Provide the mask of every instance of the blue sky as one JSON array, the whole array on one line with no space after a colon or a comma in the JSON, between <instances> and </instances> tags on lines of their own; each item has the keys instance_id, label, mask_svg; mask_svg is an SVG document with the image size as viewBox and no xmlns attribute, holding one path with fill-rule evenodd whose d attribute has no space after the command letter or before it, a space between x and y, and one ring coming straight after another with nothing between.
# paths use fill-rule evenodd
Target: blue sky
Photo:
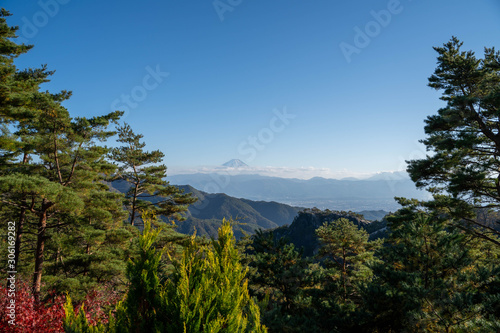
<instances>
[{"instance_id":1,"label":"blue sky","mask_svg":"<svg viewBox=\"0 0 500 333\"><path fill-rule=\"evenodd\" d=\"M499 46L500 5L498 1L443 0L439 1L407 0L333 1L271 0L95 1L61 0L17 1L5 0L2 5L14 15L7 22L21 27L19 36L36 47L15 62L21 68L46 64L57 72L44 88L54 91L64 89L73 91L73 97L65 104L74 116L93 116L119 109L127 111L124 120L145 137L148 149L160 149L166 156L164 161L171 173L219 165L235 157L256 168L271 167L277 175L339 177L405 169L404 160L422 157L425 151L417 140L424 138L424 119L437 111L442 104L439 93L427 87L427 79L436 67L436 54L432 47L442 45L454 35L464 41L464 50L472 49L481 57L484 46Z\"/></svg>"}]
</instances>

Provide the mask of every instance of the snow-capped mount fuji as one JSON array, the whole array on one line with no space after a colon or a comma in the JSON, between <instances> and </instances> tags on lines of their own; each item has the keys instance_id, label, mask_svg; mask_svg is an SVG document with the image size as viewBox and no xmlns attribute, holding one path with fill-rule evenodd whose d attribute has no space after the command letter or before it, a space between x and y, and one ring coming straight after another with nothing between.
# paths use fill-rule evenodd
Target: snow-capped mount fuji
<instances>
[{"instance_id":1,"label":"snow-capped mount fuji","mask_svg":"<svg viewBox=\"0 0 500 333\"><path fill-rule=\"evenodd\" d=\"M242 161L238 159L231 159L231 160L221 165L225 167L238 168L248 167L248 165Z\"/></svg>"}]
</instances>

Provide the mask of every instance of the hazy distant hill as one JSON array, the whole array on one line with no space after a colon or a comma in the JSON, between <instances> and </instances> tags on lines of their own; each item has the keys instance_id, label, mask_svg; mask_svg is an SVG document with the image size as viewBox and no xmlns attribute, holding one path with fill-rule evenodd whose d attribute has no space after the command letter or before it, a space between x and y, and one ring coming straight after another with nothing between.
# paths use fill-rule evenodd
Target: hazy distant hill
<instances>
[{"instance_id":1,"label":"hazy distant hill","mask_svg":"<svg viewBox=\"0 0 500 333\"><path fill-rule=\"evenodd\" d=\"M355 212L362 215L363 215L366 220L371 221L380 221L389 213L388 211L380 210L375 210L377 211L371 210L367 210L363 211Z\"/></svg>"},{"instance_id":2,"label":"hazy distant hill","mask_svg":"<svg viewBox=\"0 0 500 333\"><path fill-rule=\"evenodd\" d=\"M317 207L321 209L350 210L354 211L375 210L395 211L399 208L393 197L398 196L421 199L425 199L429 197L428 193L417 189L414 184L405 173L381 173L365 180L344 179L340 180L317 177L308 180L272 177L250 174L239 174L230 176L229 174L197 174L177 175L169 176L169 181L173 184L183 185L188 184L209 193L225 193L230 196L254 200L275 201L294 206L311 207Z\"/></svg>"},{"instance_id":3,"label":"hazy distant hill","mask_svg":"<svg viewBox=\"0 0 500 333\"><path fill-rule=\"evenodd\" d=\"M302 208L273 202L252 201L252 200L234 198L222 193L210 194L196 189L190 186L178 186L187 193L191 193L198 198L197 202L189 207L187 214L187 220L178 223L177 231L181 233L192 234L196 229L196 234L200 236L204 235L209 236L216 237L218 228L223 218L231 218L238 219L242 224L234 231L237 238L243 236L243 231L250 234L254 233L256 229L269 229L274 228L291 223L297 214ZM123 181L115 181L110 184L111 187L123 193L128 189L129 185Z\"/></svg>"}]
</instances>

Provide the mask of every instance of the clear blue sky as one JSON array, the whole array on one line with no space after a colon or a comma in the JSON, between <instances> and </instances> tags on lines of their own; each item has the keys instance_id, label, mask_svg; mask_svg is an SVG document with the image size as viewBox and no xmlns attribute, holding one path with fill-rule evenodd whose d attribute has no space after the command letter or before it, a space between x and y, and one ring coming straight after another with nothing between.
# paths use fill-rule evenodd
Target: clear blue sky
<instances>
[{"instance_id":1,"label":"clear blue sky","mask_svg":"<svg viewBox=\"0 0 500 333\"><path fill-rule=\"evenodd\" d=\"M481 57L484 45L500 47L500 5L499 1L442 0L438 1L406 0L401 1L263 0L104 1L52 0L31 1L5 0L2 5L14 15L7 22L21 27L20 35L36 47L16 62L21 68L46 64L57 71L45 88L54 91L65 89L74 91L72 99L65 104L74 116L91 116L128 108L124 121L130 123L136 132L143 133L149 149L160 149L166 154L165 162L170 169L193 168L203 165L219 165L232 158L238 158L253 166L328 168L331 172L364 173L403 169L403 160L422 156L422 146L416 142L424 137L424 119L440 107L439 93L425 86L436 65L436 54L432 47L442 45L454 35L464 41L464 48L473 50ZM278 119L275 112L283 114L284 110L295 118Z\"/></svg>"}]
</instances>

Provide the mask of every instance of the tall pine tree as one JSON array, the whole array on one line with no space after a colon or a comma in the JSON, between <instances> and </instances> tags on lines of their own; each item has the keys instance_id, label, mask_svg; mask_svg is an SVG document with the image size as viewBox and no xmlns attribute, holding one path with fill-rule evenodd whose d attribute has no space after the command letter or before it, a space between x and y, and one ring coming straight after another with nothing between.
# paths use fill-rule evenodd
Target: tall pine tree
<instances>
[{"instance_id":1,"label":"tall pine tree","mask_svg":"<svg viewBox=\"0 0 500 333\"><path fill-rule=\"evenodd\" d=\"M438 55L438 65L433 74L429 79L429 86L443 93L441 99L446 102L446 106L438 110L436 115L429 116L426 120L425 130L427 137L423 142L431 153L423 159L409 161L408 171L418 187L426 188L435 194L442 194L435 197L436 204L452 207L450 216L465 220L474 226L470 231L480 237L486 238L500 246L500 231L494 228L482 225L477 217L477 209L485 209L497 212L500 206L500 53L493 48L485 48L483 59L475 57L474 52L461 50L463 43L455 37L441 47L434 48Z\"/></svg>"},{"instance_id":2,"label":"tall pine tree","mask_svg":"<svg viewBox=\"0 0 500 333\"><path fill-rule=\"evenodd\" d=\"M144 150L145 143L141 141L143 135L134 133L130 125L125 124L117 129L119 137L117 141L123 144L123 146L113 149L111 156L114 161L118 162L119 167L115 178L126 181L131 186L125 194L126 199L125 203L130 212L129 219L131 225L135 225L140 216L139 212L145 210L150 210L154 211L156 215L161 215L166 217L171 216L182 221L182 212L186 211L189 204L194 203L197 199L189 193L184 194L182 190L169 184L165 179L167 167L161 163L165 154L158 150L149 152Z\"/></svg>"},{"instance_id":3,"label":"tall pine tree","mask_svg":"<svg viewBox=\"0 0 500 333\"><path fill-rule=\"evenodd\" d=\"M2 9L0 20L0 36L2 43L0 54L1 79L0 84L0 119L2 123L2 133L0 137L0 185L2 192L0 200L4 205L2 212L17 223L17 229L15 269L19 266L19 255L23 252L21 246L21 238L25 233L25 228L34 224L29 233L36 236L24 240L34 252L33 269L33 290L37 303L40 296L41 281L48 242L53 241L56 231L65 232L84 223L91 224L97 220L103 223L106 219L117 220L120 211L119 196L115 194L100 195L108 190L101 182L103 176L113 171L115 166L105 160L108 149L97 144L114 134L106 129L110 122L118 120L121 112L114 112L102 117L72 119L67 110L60 104L71 96L70 92L64 91L54 94L39 91L41 83L47 82L52 72L47 71L46 67L18 71L12 61L19 55L29 50L31 46L17 45L13 42L16 29L7 26L5 18L9 13ZM90 202L96 202L98 198L106 198L106 205L100 208L86 209ZM56 261L64 256L59 251L55 256Z\"/></svg>"},{"instance_id":4,"label":"tall pine tree","mask_svg":"<svg viewBox=\"0 0 500 333\"><path fill-rule=\"evenodd\" d=\"M39 100L39 115L36 120L26 124L27 134L22 137L35 147L36 157L28 168L20 169L17 164L11 165L10 174L0 177L0 185L3 192L1 201L7 205L27 211L37 219L36 234L36 242L33 279L33 289L36 301L39 299L45 254L46 243L53 231L59 228L67 229L85 223L89 224L98 220L102 223L108 216L112 219L110 212L119 210L119 195L113 194L107 197L106 206L99 209L95 206L86 210L86 204L96 196L104 197L99 194L108 190L101 182L104 175L110 174L115 166L105 160L107 148L97 145L95 141L104 140L114 133L105 129L111 121L116 121L120 115L119 111L108 115L89 119L79 118L72 120L67 110L60 105L60 101L66 98L67 94L53 95L46 93ZM99 214L109 214L107 216L95 216Z\"/></svg>"},{"instance_id":5,"label":"tall pine tree","mask_svg":"<svg viewBox=\"0 0 500 333\"><path fill-rule=\"evenodd\" d=\"M33 148L30 141L20 139L25 133L25 125L37 117L38 111L36 105L36 97L39 93L39 85L47 81L52 72L47 70L45 65L40 68L20 70L15 66L14 61L17 57L29 51L34 46L15 43L17 27L9 27L5 19L11 15L7 10L1 8L0 13L0 130L0 175L5 175L11 171L14 163L18 169L26 170ZM2 213L5 221L10 220L16 222L15 256L12 270L17 271L19 262L19 256L21 252L21 242L26 222L26 208L9 206L3 206ZM18 200L24 203L26 199L26 193L18 193ZM13 125L17 127L17 131L12 134Z\"/></svg>"}]
</instances>

